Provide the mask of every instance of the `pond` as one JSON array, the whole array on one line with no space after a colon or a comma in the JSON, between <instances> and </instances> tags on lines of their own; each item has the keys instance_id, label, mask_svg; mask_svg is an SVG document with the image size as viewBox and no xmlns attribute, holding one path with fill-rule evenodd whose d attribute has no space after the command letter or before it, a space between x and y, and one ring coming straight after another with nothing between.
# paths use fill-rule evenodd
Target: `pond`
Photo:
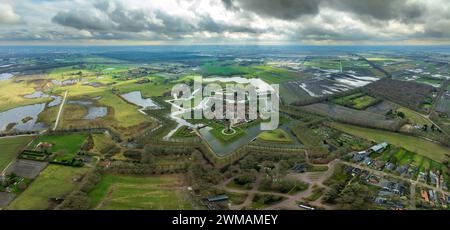
<instances>
[{"instance_id":1,"label":"pond","mask_svg":"<svg viewBox=\"0 0 450 230\"><path fill-rule=\"evenodd\" d=\"M5 131L9 125L15 123L16 125L11 129L19 131L27 131L42 130L46 127L41 123L37 123L37 118L40 113L45 109L45 103L41 103L37 104L17 107L0 113L0 132Z\"/></svg>"},{"instance_id":2,"label":"pond","mask_svg":"<svg viewBox=\"0 0 450 230\"><path fill-rule=\"evenodd\" d=\"M139 106L144 109L158 109L159 107L152 99L148 98L143 98L140 91L132 91L132 92L121 94L121 97L125 99L127 101L131 103Z\"/></svg>"},{"instance_id":3,"label":"pond","mask_svg":"<svg viewBox=\"0 0 450 230\"><path fill-rule=\"evenodd\" d=\"M46 94L41 91L35 91L34 93L23 96L28 99L44 98L46 98L50 96Z\"/></svg>"},{"instance_id":4,"label":"pond","mask_svg":"<svg viewBox=\"0 0 450 230\"><path fill-rule=\"evenodd\" d=\"M107 115L107 107L99 107L92 106L88 107L88 113L83 119L93 120L97 118L103 117Z\"/></svg>"},{"instance_id":5,"label":"pond","mask_svg":"<svg viewBox=\"0 0 450 230\"><path fill-rule=\"evenodd\" d=\"M94 119L106 116L108 112L107 107L98 106L94 106L93 103L93 101L85 100L73 100L66 102L69 104L75 104L83 106L87 108L88 109L88 113L82 118L84 119L91 120L95 120Z\"/></svg>"},{"instance_id":6,"label":"pond","mask_svg":"<svg viewBox=\"0 0 450 230\"><path fill-rule=\"evenodd\" d=\"M74 104L86 106L94 104L93 103L92 101L82 100L73 100L66 102L69 104Z\"/></svg>"},{"instance_id":7,"label":"pond","mask_svg":"<svg viewBox=\"0 0 450 230\"><path fill-rule=\"evenodd\" d=\"M13 77L14 75L10 73L1 73L0 76L0 80L7 80Z\"/></svg>"},{"instance_id":8,"label":"pond","mask_svg":"<svg viewBox=\"0 0 450 230\"><path fill-rule=\"evenodd\" d=\"M54 99L46 105L48 106L46 107L51 107L56 106L60 104L61 104L63 98L60 96L50 96Z\"/></svg>"}]
</instances>

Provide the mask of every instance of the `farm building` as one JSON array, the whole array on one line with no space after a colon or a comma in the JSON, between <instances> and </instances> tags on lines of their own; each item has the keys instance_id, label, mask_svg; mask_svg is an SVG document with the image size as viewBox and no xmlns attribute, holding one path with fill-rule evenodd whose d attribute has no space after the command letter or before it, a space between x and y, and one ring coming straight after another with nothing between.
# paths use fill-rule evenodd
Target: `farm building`
<instances>
[{"instance_id":1,"label":"farm building","mask_svg":"<svg viewBox=\"0 0 450 230\"><path fill-rule=\"evenodd\" d=\"M378 144L370 148L370 149L371 152L375 152L379 153L383 151L388 145L388 143L387 142L383 142L383 143Z\"/></svg>"},{"instance_id":2,"label":"farm building","mask_svg":"<svg viewBox=\"0 0 450 230\"><path fill-rule=\"evenodd\" d=\"M207 200L209 202L218 202L227 201L229 199L228 196L224 195L220 195L218 196L208 197Z\"/></svg>"}]
</instances>

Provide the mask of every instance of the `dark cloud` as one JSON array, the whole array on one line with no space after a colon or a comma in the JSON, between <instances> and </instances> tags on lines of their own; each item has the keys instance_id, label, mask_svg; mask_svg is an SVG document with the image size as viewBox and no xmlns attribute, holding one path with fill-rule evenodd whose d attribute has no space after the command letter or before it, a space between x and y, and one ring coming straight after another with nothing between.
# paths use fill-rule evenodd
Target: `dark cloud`
<instances>
[{"instance_id":1,"label":"dark cloud","mask_svg":"<svg viewBox=\"0 0 450 230\"><path fill-rule=\"evenodd\" d=\"M322 0L276 0L278 1L270 0L226 0L222 2L224 2L226 6L239 7L247 11L251 11L263 16L273 17L285 20L289 20L296 19L304 15L316 15L319 11L319 6Z\"/></svg>"},{"instance_id":2,"label":"dark cloud","mask_svg":"<svg viewBox=\"0 0 450 230\"><path fill-rule=\"evenodd\" d=\"M419 3L413 2L406 0L326 0L280 0L276 1L272 0L222 0L227 9L233 9L237 7L256 13L262 16L267 16L285 20L293 20L305 15L314 15L319 14L321 8L326 7L354 14L365 17L371 17L378 20L385 20L398 19L403 21L417 18L423 15L425 8Z\"/></svg>"},{"instance_id":3,"label":"dark cloud","mask_svg":"<svg viewBox=\"0 0 450 230\"><path fill-rule=\"evenodd\" d=\"M412 20L417 18L423 15L425 8L419 3L413 3L409 1L405 0L333 0L322 3L325 5L332 8L343 11L356 14L360 16L367 17L371 17L375 19L382 20L391 20L395 19L404 21L407 20Z\"/></svg>"},{"instance_id":4,"label":"dark cloud","mask_svg":"<svg viewBox=\"0 0 450 230\"><path fill-rule=\"evenodd\" d=\"M121 4L102 1L94 4L95 8L87 11L77 10L73 10L56 13L58 14L53 17L52 21L63 26L70 27L81 30L86 30L96 32L103 34L107 32L114 33L123 33L152 32L166 38L177 38L197 32L203 32L222 33L226 32L241 33L261 33L265 31L253 29L247 26L240 26L218 22L208 15L199 16L199 21L195 22L187 20L185 18L169 15L167 13L157 10L152 12L141 10L129 10Z\"/></svg>"}]
</instances>

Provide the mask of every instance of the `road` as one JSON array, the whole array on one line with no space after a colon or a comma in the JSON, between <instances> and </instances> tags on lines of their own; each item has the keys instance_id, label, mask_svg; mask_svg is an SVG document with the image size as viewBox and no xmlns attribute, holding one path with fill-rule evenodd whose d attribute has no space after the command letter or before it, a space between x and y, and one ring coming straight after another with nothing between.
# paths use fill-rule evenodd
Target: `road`
<instances>
[{"instance_id":1,"label":"road","mask_svg":"<svg viewBox=\"0 0 450 230\"><path fill-rule=\"evenodd\" d=\"M65 92L65 94L63 100L61 103L57 116L53 130L57 130L56 129L59 123L61 114L63 110L63 107L65 103L68 93L67 89Z\"/></svg>"}]
</instances>

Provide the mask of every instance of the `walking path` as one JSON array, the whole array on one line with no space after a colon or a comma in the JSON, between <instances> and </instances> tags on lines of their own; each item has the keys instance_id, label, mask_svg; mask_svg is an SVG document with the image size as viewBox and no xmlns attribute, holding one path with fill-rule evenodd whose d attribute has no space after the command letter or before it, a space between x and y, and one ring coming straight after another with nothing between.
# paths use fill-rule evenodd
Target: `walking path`
<instances>
[{"instance_id":1,"label":"walking path","mask_svg":"<svg viewBox=\"0 0 450 230\"><path fill-rule=\"evenodd\" d=\"M65 103L68 93L67 89L65 92L65 94L63 100L61 103L57 116L53 130L57 130L56 129L59 123L61 114L63 109L63 107Z\"/></svg>"}]
</instances>

